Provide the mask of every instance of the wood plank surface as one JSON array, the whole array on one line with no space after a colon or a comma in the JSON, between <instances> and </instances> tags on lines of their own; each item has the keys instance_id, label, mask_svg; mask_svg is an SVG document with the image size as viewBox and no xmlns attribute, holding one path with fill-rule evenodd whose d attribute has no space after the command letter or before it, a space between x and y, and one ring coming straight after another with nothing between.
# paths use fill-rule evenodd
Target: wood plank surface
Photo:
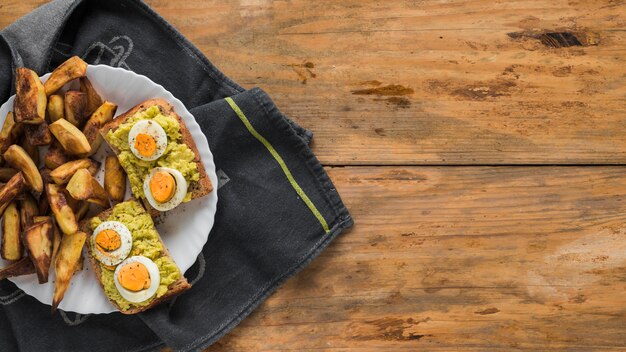
<instances>
[{"instance_id":1,"label":"wood plank surface","mask_svg":"<svg viewBox=\"0 0 626 352\"><path fill-rule=\"evenodd\" d=\"M150 4L194 43L225 73L246 87L259 86L268 91L282 109L300 123L315 132L314 150L323 163L330 165L361 164L481 164L622 163L626 161L626 130L622 128L626 114L626 6L623 1L495 1L491 0L455 1L316 1L298 0L288 1L246 0L229 2L197 0L182 3L166 0L150 0ZM543 33L565 33L552 39ZM577 43L566 35L576 37L579 45L554 48Z\"/></svg>"},{"instance_id":2,"label":"wood plank surface","mask_svg":"<svg viewBox=\"0 0 626 352\"><path fill-rule=\"evenodd\" d=\"M350 167L329 169L329 173L356 221L354 228L337 239L309 267L289 281L238 327L208 351L314 350L347 351L513 350L518 349L585 351L603 349L626 350L626 225L626 167Z\"/></svg>"},{"instance_id":3,"label":"wood plank surface","mask_svg":"<svg viewBox=\"0 0 626 352\"><path fill-rule=\"evenodd\" d=\"M521 1L497 1L489 0L455 1L418 0L410 1L305 1L242 0L238 1L194 0L183 1L149 0L149 4L193 42L225 73L245 87L259 86L268 91L282 109L299 123L315 132L314 151L325 165L386 164L618 164L626 162L626 130L622 128L626 117L626 4L622 1L527 0ZM5 26L40 4L40 0L4 1L0 8L0 25Z\"/></svg>"}]
</instances>

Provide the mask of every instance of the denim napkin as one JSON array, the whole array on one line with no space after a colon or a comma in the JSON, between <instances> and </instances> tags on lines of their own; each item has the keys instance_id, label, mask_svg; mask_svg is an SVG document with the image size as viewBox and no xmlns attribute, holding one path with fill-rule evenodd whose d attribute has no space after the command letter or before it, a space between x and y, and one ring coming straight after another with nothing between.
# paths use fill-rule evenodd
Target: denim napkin
<instances>
[{"instance_id":1,"label":"denim napkin","mask_svg":"<svg viewBox=\"0 0 626 352\"><path fill-rule=\"evenodd\" d=\"M239 323L284 281L304 267L344 229L352 226L352 220L327 174L308 146L312 134L283 115L265 92L258 88L245 90L216 69L198 49L144 3L136 0L58 0L40 7L0 32L0 101L4 101L11 95L14 67L26 66L42 74L51 71L70 56L78 55L91 64L105 64L124 68L145 75L163 86L181 100L194 116L206 135L213 154L219 180L217 215L207 243L196 262L184 275L194 284L191 290L170 302L138 315L126 316L119 313L84 315L61 311L51 317L49 307L26 295L8 280L0 281L0 351L137 351L158 350L165 346L181 351L200 350L213 343Z\"/></svg>"}]
</instances>

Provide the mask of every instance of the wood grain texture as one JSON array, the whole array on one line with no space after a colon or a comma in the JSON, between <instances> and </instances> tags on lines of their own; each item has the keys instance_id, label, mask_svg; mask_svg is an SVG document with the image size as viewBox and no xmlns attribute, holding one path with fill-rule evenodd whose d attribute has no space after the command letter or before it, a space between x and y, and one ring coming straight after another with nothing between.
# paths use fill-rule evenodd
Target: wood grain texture
<instances>
[{"instance_id":1,"label":"wood grain texture","mask_svg":"<svg viewBox=\"0 0 626 352\"><path fill-rule=\"evenodd\" d=\"M624 1L525 0L521 1L497 1L489 0L455 1L416 0L402 1L304 1L242 0L238 1L194 0L185 1L149 0L149 4L193 42L226 74L246 87L259 86L269 92L280 108L299 123L315 132L314 150L321 161L328 165L365 164L488 164L626 163L626 130L622 128L626 114L626 8ZM7 25L43 2L38 0L8 0L0 7L0 25ZM577 45L556 48L564 43Z\"/></svg>"},{"instance_id":2,"label":"wood grain texture","mask_svg":"<svg viewBox=\"0 0 626 352\"><path fill-rule=\"evenodd\" d=\"M150 0L150 4L194 43L229 76L246 87L259 86L268 91L282 110L315 133L314 152L326 165L365 164L483 164L622 163L626 161L626 131L622 128L626 114L626 7L623 1L495 1L491 0L465 1L271 1L267 0L217 1L191 0L184 3L162 0ZM547 40L543 33L564 33L577 39L579 46L555 48L557 40Z\"/></svg>"},{"instance_id":3,"label":"wood grain texture","mask_svg":"<svg viewBox=\"0 0 626 352\"><path fill-rule=\"evenodd\" d=\"M626 346L626 260L626 167L348 167L330 169L329 173L355 219L353 230L340 236L309 267L289 281L238 327L208 351L315 350L344 351L388 351L554 349L589 351L595 349L625 350Z\"/></svg>"}]
</instances>

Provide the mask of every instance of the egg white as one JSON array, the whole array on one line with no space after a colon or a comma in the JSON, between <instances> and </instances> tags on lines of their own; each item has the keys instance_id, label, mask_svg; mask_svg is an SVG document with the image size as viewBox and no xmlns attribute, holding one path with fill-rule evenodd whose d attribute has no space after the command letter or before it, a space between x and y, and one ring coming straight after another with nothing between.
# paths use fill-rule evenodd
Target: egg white
<instances>
[{"instance_id":1,"label":"egg white","mask_svg":"<svg viewBox=\"0 0 626 352\"><path fill-rule=\"evenodd\" d=\"M157 122L150 120L140 120L134 124L129 133L128 141L131 152L139 159L147 161L152 161L158 159L165 152L167 145L167 136L164 130ZM138 133L150 135L155 141L156 145L156 149L154 154L150 156L143 156L135 147L135 143Z\"/></svg>"},{"instance_id":2,"label":"egg white","mask_svg":"<svg viewBox=\"0 0 626 352\"><path fill-rule=\"evenodd\" d=\"M138 303L143 302L151 298L156 292L160 284L160 272L156 264L150 259L144 256L132 256L118 265L114 273L114 283L121 296L128 301L134 303ZM147 269L149 273L151 282L149 288L135 292L125 289L118 281L118 274L122 267L133 262L137 262L143 264Z\"/></svg>"},{"instance_id":3,"label":"egg white","mask_svg":"<svg viewBox=\"0 0 626 352\"><path fill-rule=\"evenodd\" d=\"M128 228L123 223L116 221L107 221L101 223L94 231L91 237L91 247L93 256L101 263L108 266L113 266L121 262L130 254L132 247L132 236ZM102 252L96 244L96 236L102 231L108 229L113 230L119 234L121 241L121 246L116 250L109 252Z\"/></svg>"},{"instance_id":4,"label":"egg white","mask_svg":"<svg viewBox=\"0 0 626 352\"><path fill-rule=\"evenodd\" d=\"M149 175L145 178L143 186L144 193L150 205L158 211L167 211L173 209L181 203L187 194L188 185L183 175L177 170L171 168L161 167L157 167L152 169ZM175 178L176 188L171 199L164 203L160 203L155 200L151 193L149 184L152 177L155 173L161 171L165 171L171 174Z\"/></svg>"}]
</instances>

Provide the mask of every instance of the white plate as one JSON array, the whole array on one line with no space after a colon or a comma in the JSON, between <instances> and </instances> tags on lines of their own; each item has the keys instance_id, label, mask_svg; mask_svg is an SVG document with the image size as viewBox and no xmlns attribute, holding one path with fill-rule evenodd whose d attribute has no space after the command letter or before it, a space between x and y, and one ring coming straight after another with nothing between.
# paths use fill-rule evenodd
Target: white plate
<instances>
[{"instance_id":1,"label":"white plate","mask_svg":"<svg viewBox=\"0 0 626 352\"><path fill-rule=\"evenodd\" d=\"M217 187L217 178L212 155L206 138L195 120L182 103L160 85L156 84L146 77L124 69L101 65L88 65L87 76L102 98L118 105L116 116L144 101L153 98L162 98L171 103L188 128L196 144L208 175L215 188ZM161 217L161 221L156 227L171 255L183 272L190 268L196 260L208 238L208 234L213 226L217 203L217 193L215 190L208 195L181 205ZM85 260L84 269L74 275L59 309L83 314L94 313L108 313L117 311L108 301L97 280L84 250ZM39 285L35 274L9 279L27 294L48 305L52 303L55 279L54 270L51 269L48 283ZM7 113L13 109L14 95L0 107L0 127L4 123ZM103 161L105 156L112 153L104 142L99 151L94 156L94 160ZM96 177L102 182L103 176L103 166ZM5 266L9 263L0 259L0 268ZM42 76L44 83L50 74ZM131 193L127 184L127 199Z\"/></svg>"}]
</instances>

